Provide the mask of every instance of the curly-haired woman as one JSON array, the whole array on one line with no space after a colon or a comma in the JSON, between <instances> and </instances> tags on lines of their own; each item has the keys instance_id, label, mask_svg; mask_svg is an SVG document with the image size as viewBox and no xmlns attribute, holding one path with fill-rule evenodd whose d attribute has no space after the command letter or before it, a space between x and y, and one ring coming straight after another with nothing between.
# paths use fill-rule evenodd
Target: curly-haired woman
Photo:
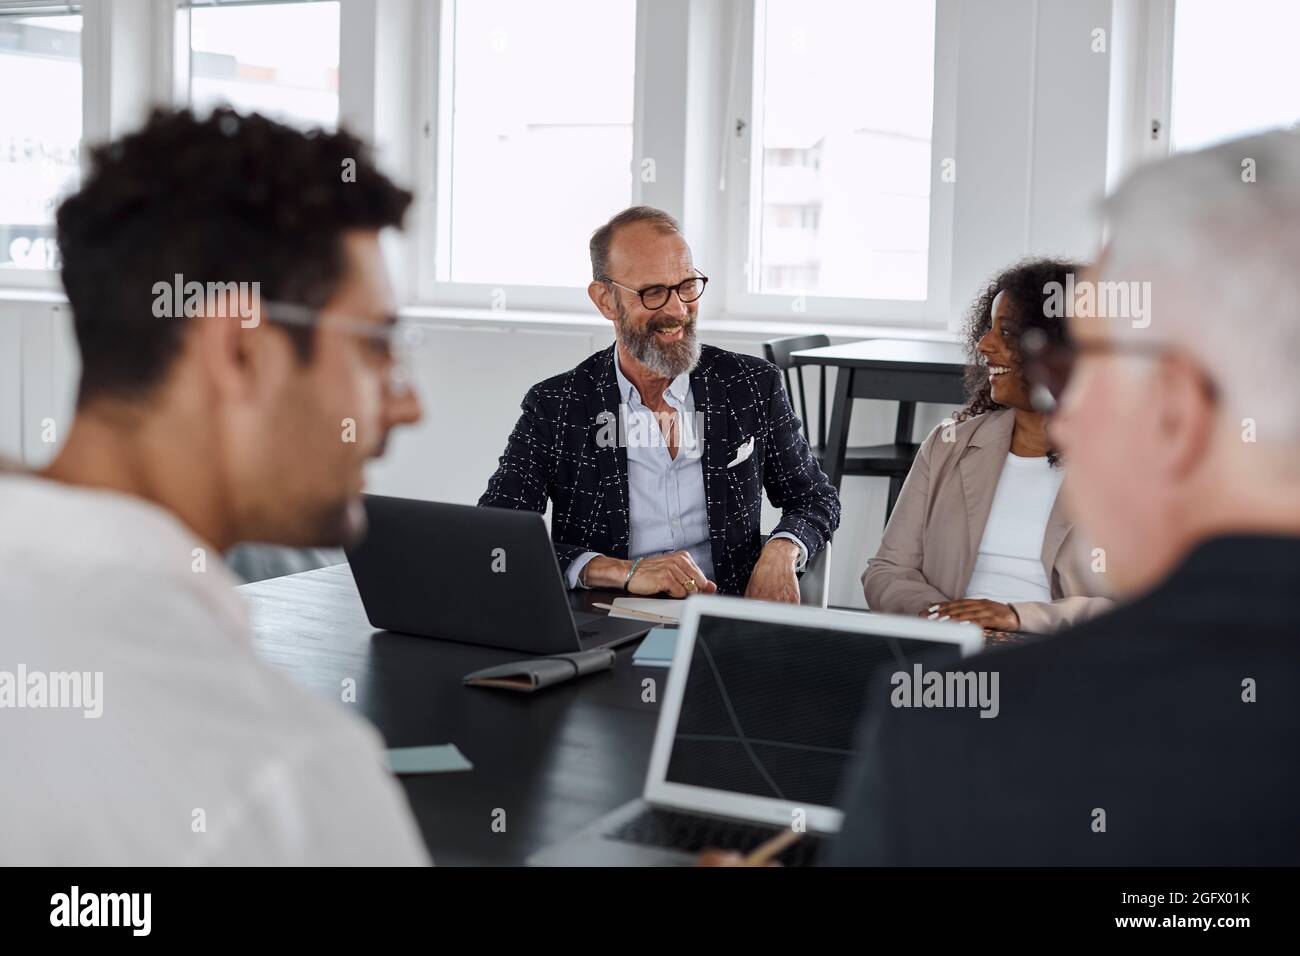
<instances>
[{"instance_id":1,"label":"curly-haired woman","mask_svg":"<svg viewBox=\"0 0 1300 956\"><path fill-rule=\"evenodd\" d=\"M1048 440L1045 416L1033 407L1020 361L1020 335L1031 324L1050 339L1065 336L1063 321L1046 308L1054 282L1064 288L1067 274L1080 272L1082 265L1067 261L1035 259L1021 261L994 278L972 305L965 335L971 362L967 370L968 403L953 421L939 425L921 445L875 557L870 560L862 578L868 606L875 611L919 615L930 619L972 621L989 629L1048 632L1098 613L1111 606L1104 587L1104 555L1092 550L1057 499L1064 469Z\"/></svg>"}]
</instances>

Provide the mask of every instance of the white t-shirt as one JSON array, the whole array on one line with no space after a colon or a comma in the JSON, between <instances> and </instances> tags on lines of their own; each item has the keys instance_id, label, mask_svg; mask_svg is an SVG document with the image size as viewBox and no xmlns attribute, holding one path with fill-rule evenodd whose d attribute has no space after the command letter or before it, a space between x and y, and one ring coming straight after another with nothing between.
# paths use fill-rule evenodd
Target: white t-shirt
<instances>
[{"instance_id":1,"label":"white t-shirt","mask_svg":"<svg viewBox=\"0 0 1300 956\"><path fill-rule=\"evenodd\" d=\"M172 514L139 498L18 475L0 476L0 786L0 865L342 864L427 864L430 860L402 789L382 767L381 738L366 722L298 687L254 657L245 607L217 553L207 548L205 570L195 570L198 541ZM56 683L62 703L76 706L53 707ZM81 673L79 694L73 678L55 675Z\"/></svg>"},{"instance_id":2,"label":"white t-shirt","mask_svg":"<svg viewBox=\"0 0 1300 956\"><path fill-rule=\"evenodd\" d=\"M1063 478L1062 469L1050 467L1047 457L1023 457L1009 453L1000 475L966 595L970 598L981 598L1008 604L1014 602L1048 602L1052 600L1050 585L1041 559L1045 530Z\"/></svg>"}]
</instances>

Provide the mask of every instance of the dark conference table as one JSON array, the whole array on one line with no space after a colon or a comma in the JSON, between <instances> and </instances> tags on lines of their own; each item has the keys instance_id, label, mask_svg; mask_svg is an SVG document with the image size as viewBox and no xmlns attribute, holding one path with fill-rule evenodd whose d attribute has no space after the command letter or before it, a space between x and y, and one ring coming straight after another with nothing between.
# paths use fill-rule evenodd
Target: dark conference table
<instances>
[{"instance_id":1,"label":"dark conference table","mask_svg":"<svg viewBox=\"0 0 1300 956\"><path fill-rule=\"evenodd\" d=\"M641 792L657 720L658 703L642 703L642 679L655 679L656 701L663 698L668 669L633 667L634 644L619 650L615 668L532 694L462 686L461 678L472 671L527 656L520 653L379 631L369 625L347 564L243 585L240 590L251 604L255 652L294 681L340 707L354 707L376 726L390 747L455 743L474 766L472 771L400 777L430 851L438 865L520 864L537 849L562 839ZM570 596L579 608L616 595L599 590ZM342 680L356 680L356 703L342 703ZM505 809L505 833L492 832L493 810Z\"/></svg>"}]
</instances>

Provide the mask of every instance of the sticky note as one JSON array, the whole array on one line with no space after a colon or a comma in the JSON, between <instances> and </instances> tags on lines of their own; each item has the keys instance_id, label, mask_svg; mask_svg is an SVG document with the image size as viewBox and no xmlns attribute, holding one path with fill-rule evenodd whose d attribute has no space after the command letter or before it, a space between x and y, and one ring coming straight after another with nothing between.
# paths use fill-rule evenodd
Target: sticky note
<instances>
[{"instance_id":1,"label":"sticky note","mask_svg":"<svg viewBox=\"0 0 1300 956\"><path fill-rule=\"evenodd\" d=\"M634 654L633 664L637 666L660 667L669 667L673 658L679 631L676 627L656 627L649 631Z\"/></svg>"},{"instance_id":2,"label":"sticky note","mask_svg":"<svg viewBox=\"0 0 1300 956\"><path fill-rule=\"evenodd\" d=\"M454 744L397 748L387 749L386 760L389 770L397 775L464 771L471 770L474 766L459 750Z\"/></svg>"}]
</instances>

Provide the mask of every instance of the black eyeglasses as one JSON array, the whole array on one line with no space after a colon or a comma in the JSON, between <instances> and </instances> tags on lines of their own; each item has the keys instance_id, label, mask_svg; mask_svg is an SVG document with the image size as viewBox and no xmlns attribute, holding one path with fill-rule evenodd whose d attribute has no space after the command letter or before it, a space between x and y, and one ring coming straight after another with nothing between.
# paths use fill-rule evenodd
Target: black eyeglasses
<instances>
[{"instance_id":1,"label":"black eyeglasses","mask_svg":"<svg viewBox=\"0 0 1300 956\"><path fill-rule=\"evenodd\" d=\"M1023 372L1030 389L1030 401L1038 412L1049 413L1055 410L1069 383L1080 355L1085 354L1124 354L1159 359L1179 354L1177 350L1163 343L1123 341L1092 341L1082 342L1070 338L1051 340L1042 329L1030 328L1020 338L1020 349ZM1214 402L1218 396L1217 385L1198 364L1196 368L1209 399Z\"/></svg>"},{"instance_id":2,"label":"black eyeglasses","mask_svg":"<svg viewBox=\"0 0 1300 956\"><path fill-rule=\"evenodd\" d=\"M676 292L680 301L684 303L693 303L701 297L708 282L708 277L698 274L673 286L653 285L638 290L622 285L606 275L599 276L599 280L608 282L619 288L637 295L647 310L657 310L667 304L672 293Z\"/></svg>"}]
</instances>

